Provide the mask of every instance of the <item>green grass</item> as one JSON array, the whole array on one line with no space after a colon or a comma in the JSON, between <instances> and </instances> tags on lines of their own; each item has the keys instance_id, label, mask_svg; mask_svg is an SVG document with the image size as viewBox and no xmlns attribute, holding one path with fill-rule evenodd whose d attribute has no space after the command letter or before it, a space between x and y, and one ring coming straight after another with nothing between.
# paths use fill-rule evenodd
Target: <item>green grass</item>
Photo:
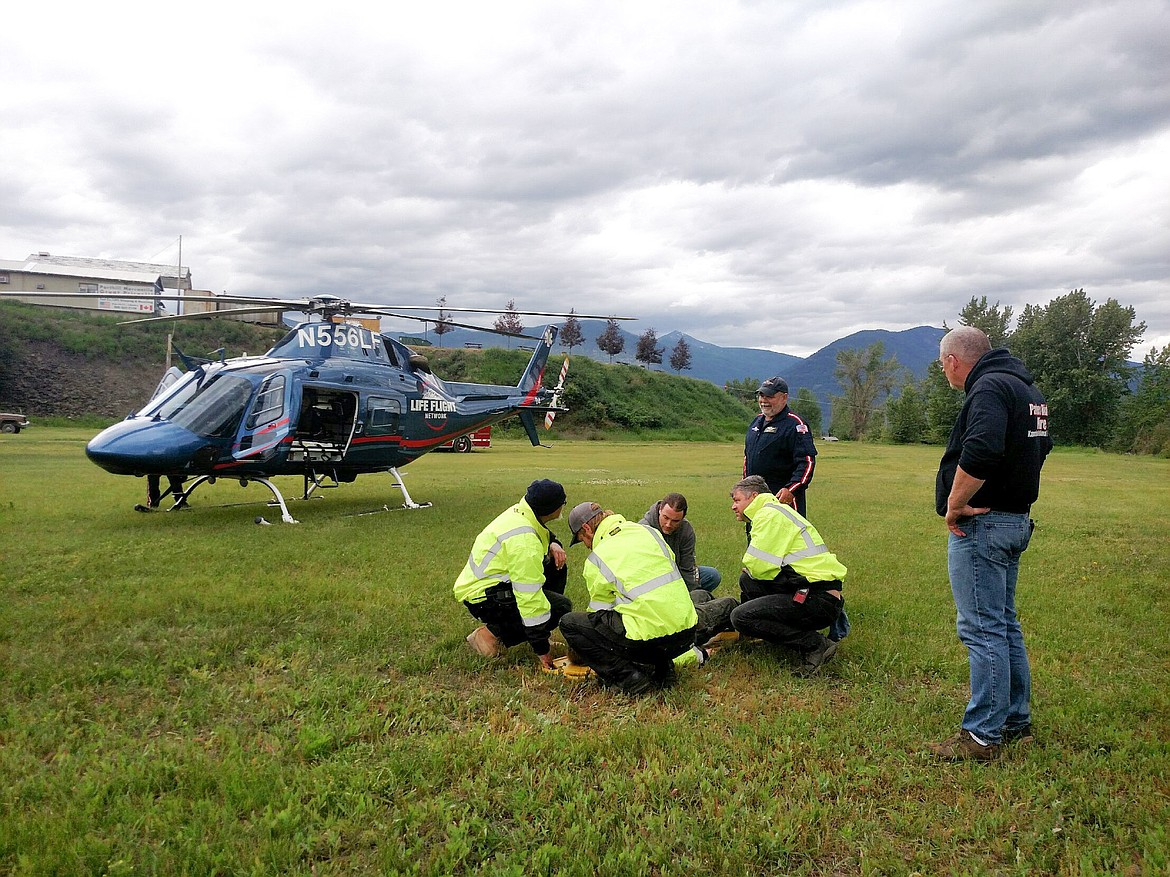
<instances>
[{"instance_id":1,"label":"green grass","mask_svg":"<svg viewBox=\"0 0 1170 877\"><path fill-rule=\"evenodd\" d=\"M666 436L675 441L714 441L741 440L745 424L759 412L754 405L749 407L710 382L627 364L611 365L594 361L578 353L573 356L563 400L569 410L557 416L557 434L596 440L640 438L653 441ZM498 384L514 384L527 364L529 352L491 348L480 350L426 348L425 352L436 373L445 379ZM548 380L555 383L566 350L557 346L549 358ZM517 437L524 435L517 419L511 419L495 428L502 436ZM699 418L685 412L702 412Z\"/></svg>"},{"instance_id":2,"label":"green grass","mask_svg":"<svg viewBox=\"0 0 1170 877\"><path fill-rule=\"evenodd\" d=\"M197 357L212 356L215 350L224 346L227 356L240 355L245 349L257 354L270 347L288 330L254 325L233 320L127 325L120 325L115 315L92 313L57 307L47 307L5 299L0 301L0 314L6 330L0 340L0 366L11 357L18 357L30 342L47 342L63 351L83 356L88 360L145 363L160 374L167 346L167 336L172 334L175 344L186 353Z\"/></svg>"},{"instance_id":3,"label":"green grass","mask_svg":"<svg viewBox=\"0 0 1170 877\"><path fill-rule=\"evenodd\" d=\"M106 475L84 460L85 430L47 427L0 439L0 872L19 874L942 874L1158 874L1170 872L1170 697L1166 694L1169 461L1058 449L1046 467L1035 539L1024 559L1019 598L1033 662L1038 743L993 766L935 764L920 749L955 730L967 695L965 654L956 639L945 569L945 529L931 510L936 448L824 444L808 509L828 543L850 569L847 592L855 629L821 679L800 680L786 657L758 644L727 650L667 694L636 701L540 674L523 648L491 666L463 646L473 622L449 591L477 531L537 476L562 479L572 503L591 498L634 518L670 488L688 495L703 562L720 567L731 594L744 536L727 507L742 453L737 444L562 442L547 450L508 440L473 455L431 454L403 471L415 499L435 502L428 510L358 514L400 501L388 477L369 477L291 508L301 525L255 526L267 491L223 481L196 494L189 513L136 515L144 482ZM571 550L570 597L584 599L579 546Z\"/></svg>"}]
</instances>

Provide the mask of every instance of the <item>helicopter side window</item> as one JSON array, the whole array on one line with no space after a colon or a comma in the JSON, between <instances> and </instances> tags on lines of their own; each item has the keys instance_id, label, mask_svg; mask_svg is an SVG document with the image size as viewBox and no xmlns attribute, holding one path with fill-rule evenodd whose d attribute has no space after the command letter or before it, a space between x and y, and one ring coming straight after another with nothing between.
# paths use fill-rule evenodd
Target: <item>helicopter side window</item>
<instances>
[{"instance_id":1,"label":"helicopter side window","mask_svg":"<svg viewBox=\"0 0 1170 877\"><path fill-rule=\"evenodd\" d=\"M184 375L177 367L171 366L166 372L160 381L151 397L151 402L155 402L166 394Z\"/></svg>"},{"instance_id":2,"label":"helicopter side window","mask_svg":"<svg viewBox=\"0 0 1170 877\"><path fill-rule=\"evenodd\" d=\"M367 435L393 435L398 433L401 403L396 399L381 397L371 397L368 402Z\"/></svg>"},{"instance_id":3,"label":"helicopter side window","mask_svg":"<svg viewBox=\"0 0 1170 877\"><path fill-rule=\"evenodd\" d=\"M246 428L250 430L270 423L280 418L284 412L285 386L285 375L274 375L267 379L258 394L246 423Z\"/></svg>"},{"instance_id":4,"label":"helicopter side window","mask_svg":"<svg viewBox=\"0 0 1170 877\"><path fill-rule=\"evenodd\" d=\"M210 438L232 438L243 414L244 408L252 392L252 384L244 378L228 374L220 374L208 381L185 406L170 415L170 421L199 435Z\"/></svg>"},{"instance_id":5,"label":"helicopter side window","mask_svg":"<svg viewBox=\"0 0 1170 877\"><path fill-rule=\"evenodd\" d=\"M388 360L389 364L395 366L399 365L393 349L390 345L386 344L381 335L376 336L376 342L380 350L379 356Z\"/></svg>"}]
</instances>

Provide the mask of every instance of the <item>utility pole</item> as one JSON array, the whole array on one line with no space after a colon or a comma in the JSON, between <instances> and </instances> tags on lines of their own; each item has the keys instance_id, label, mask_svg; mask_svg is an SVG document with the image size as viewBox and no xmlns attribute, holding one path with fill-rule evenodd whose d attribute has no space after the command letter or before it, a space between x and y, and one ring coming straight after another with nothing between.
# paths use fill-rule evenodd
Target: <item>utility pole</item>
<instances>
[{"instance_id":1,"label":"utility pole","mask_svg":"<svg viewBox=\"0 0 1170 877\"><path fill-rule=\"evenodd\" d=\"M176 291L177 295L182 296L181 279L182 253L182 236L179 234L178 245L178 263L176 273ZM178 300L176 310L178 316L184 314L184 301Z\"/></svg>"}]
</instances>

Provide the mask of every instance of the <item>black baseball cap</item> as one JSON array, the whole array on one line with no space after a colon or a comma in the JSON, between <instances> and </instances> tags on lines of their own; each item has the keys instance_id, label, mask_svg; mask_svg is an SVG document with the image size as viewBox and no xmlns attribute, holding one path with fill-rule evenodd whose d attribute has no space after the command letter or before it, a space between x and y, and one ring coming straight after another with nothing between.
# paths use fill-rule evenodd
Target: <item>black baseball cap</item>
<instances>
[{"instance_id":1,"label":"black baseball cap","mask_svg":"<svg viewBox=\"0 0 1170 877\"><path fill-rule=\"evenodd\" d=\"M781 377L775 376L764 381L757 389L756 395L772 396L781 393L787 394L789 391L788 383Z\"/></svg>"}]
</instances>

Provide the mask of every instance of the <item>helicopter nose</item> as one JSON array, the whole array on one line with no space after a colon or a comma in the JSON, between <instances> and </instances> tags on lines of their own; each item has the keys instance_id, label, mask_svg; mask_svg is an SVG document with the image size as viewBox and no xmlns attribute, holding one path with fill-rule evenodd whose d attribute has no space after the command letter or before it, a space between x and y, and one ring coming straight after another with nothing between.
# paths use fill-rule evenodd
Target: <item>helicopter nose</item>
<instances>
[{"instance_id":1,"label":"helicopter nose","mask_svg":"<svg viewBox=\"0 0 1170 877\"><path fill-rule=\"evenodd\" d=\"M205 447L207 441L184 428L168 422L143 418L122 421L102 431L87 444L86 453L92 462L111 473L137 475L153 473L162 474L177 472L187 467L198 451Z\"/></svg>"}]
</instances>

